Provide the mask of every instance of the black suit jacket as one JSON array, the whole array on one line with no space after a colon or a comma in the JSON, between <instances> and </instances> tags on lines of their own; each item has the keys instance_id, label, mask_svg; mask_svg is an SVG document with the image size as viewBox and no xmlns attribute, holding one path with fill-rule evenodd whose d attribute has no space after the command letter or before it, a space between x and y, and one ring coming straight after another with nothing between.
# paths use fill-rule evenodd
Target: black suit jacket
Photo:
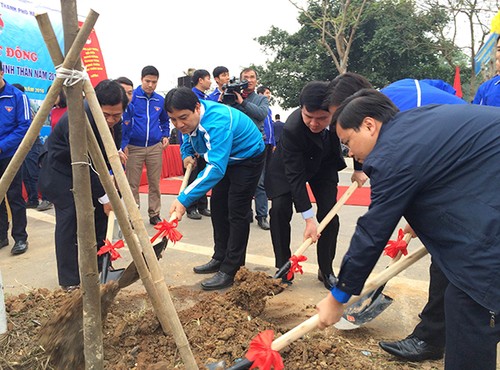
<instances>
[{"instance_id":1,"label":"black suit jacket","mask_svg":"<svg viewBox=\"0 0 500 370\"><path fill-rule=\"evenodd\" d=\"M66 112L54 128L44 145L44 149L40 155L40 165L39 186L40 190L48 200L61 207L66 207L69 203L74 202L72 190L73 185L71 159L69 137L69 122L68 115ZM94 201L103 196L105 192L97 174L90 168L91 189ZM104 147L88 105L85 102L85 109L95 135L109 169L110 167L105 154ZM120 149L121 139L121 122L114 126L112 131L117 149Z\"/></svg>"},{"instance_id":2,"label":"black suit jacket","mask_svg":"<svg viewBox=\"0 0 500 370\"><path fill-rule=\"evenodd\" d=\"M324 134L320 133L316 134L311 132L304 122L299 108L290 115L286 122L279 142L271 158L266 174L265 183L266 193L271 199L284 194L291 192L297 213L311 209L311 203L307 192L306 183L314 181L316 185L335 186L338 182L338 171L344 169L346 165L341 153L340 142L335 132L327 130Z\"/></svg>"}]
</instances>

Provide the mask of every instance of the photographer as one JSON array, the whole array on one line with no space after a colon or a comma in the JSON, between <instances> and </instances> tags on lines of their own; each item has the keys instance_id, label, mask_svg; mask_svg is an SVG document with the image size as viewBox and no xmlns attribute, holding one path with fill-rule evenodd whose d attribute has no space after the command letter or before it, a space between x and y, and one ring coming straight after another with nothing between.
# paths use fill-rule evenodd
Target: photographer
<instances>
[{"instance_id":1,"label":"photographer","mask_svg":"<svg viewBox=\"0 0 500 370\"><path fill-rule=\"evenodd\" d=\"M248 115L257 126L265 140L264 126L264 122L267 116L269 108L269 99L264 95L260 95L255 92L257 86L258 80L257 72L251 68L244 68L240 74L240 80L249 82L247 87L243 89L240 94L236 89L232 92L235 96L235 102L232 106L237 109ZM255 196L256 217L259 227L264 230L269 230L270 228L267 218L268 212L268 200L264 186L264 170L259 180ZM253 218L250 215L250 220Z\"/></svg>"}]
</instances>

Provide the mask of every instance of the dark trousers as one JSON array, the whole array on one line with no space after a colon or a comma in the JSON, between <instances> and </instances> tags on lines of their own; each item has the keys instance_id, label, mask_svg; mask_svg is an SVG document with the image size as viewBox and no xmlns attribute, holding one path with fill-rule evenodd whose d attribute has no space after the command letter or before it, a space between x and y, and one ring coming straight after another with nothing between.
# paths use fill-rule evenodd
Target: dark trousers
<instances>
[{"instance_id":1,"label":"dark trousers","mask_svg":"<svg viewBox=\"0 0 500 370\"><path fill-rule=\"evenodd\" d=\"M421 321L414 329L413 334L422 340L432 345L445 348L445 321L444 298L445 292L449 282L448 280L439 267L435 263L431 262L429 269L430 275L430 283L429 288L428 301L420 315Z\"/></svg>"},{"instance_id":2,"label":"dark trousers","mask_svg":"<svg viewBox=\"0 0 500 370\"><path fill-rule=\"evenodd\" d=\"M258 183L254 197L255 201L255 207L256 219L262 218L266 218L268 215L268 197L265 188L265 176L269 161L273 150L273 146L269 144L265 144L265 151L264 164ZM252 218L252 214L251 212L250 218Z\"/></svg>"},{"instance_id":3,"label":"dark trousers","mask_svg":"<svg viewBox=\"0 0 500 370\"><path fill-rule=\"evenodd\" d=\"M6 195L12 215L12 228L11 232L12 238L16 241L26 241L28 237L26 230L27 223L26 208L26 204L22 194L22 175L20 169L14 177L7 191ZM5 200L4 198L0 205L0 239L2 240L7 238L9 226L8 217ZM0 159L0 177L3 175L12 157L8 158Z\"/></svg>"},{"instance_id":4,"label":"dark trousers","mask_svg":"<svg viewBox=\"0 0 500 370\"><path fill-rule=\"evenodd\" d=\"M206 195L206 194L193 203L187 208L187 212L191 212L195 210L200 210L207 209L209 208L208 203L208 199ZM197 158L197 165L192 171L189 178L188 183L189 184L190 184L196 179L198 175L206 166L206 162L202 156L201 156Z\"/></svg>"},{"instance_id":5,"label":"dark trousers","mask_svg":"<svg viewBox=\"0 0 500 370\"><path fill-rule=\"evenodd\" d=\"M496 366L497 345L500 341L500 322L497 311L494 325L490 325L493 313L477 303L464 292L450 283L446 289L445 296L446 334L445 363L445 370L494 370Z\"/></svg>"},{"instance_id":6,"label":"dark trousers","mask_svg":"<svg viewBox=\"0 0 500 370\"><path fill-rule=\"evenodd\" d=\"M59 285L64 286L79 285L80 281L78 259L77 236L77 224L75 202L63 202L61 207L60 203L54 202L56 219L55 232L55 239L57 268ZM97 251L103 244L106 237L107 223L107 217L103 209L102 205L96 201L94 202L95 210L94 215L95 229L97 244L96 257ZM99 266L102 258L98 258Z\"/></svg>"},{"instance_id":7,"label":"dark trousers","mask_svg":"<svg viewBox=\"0 0 500 370\"><path fill-rule=\"evenodd\" d=\"M291 229L290 224L292 217L292 207L293 201L291 192L272 199L272 206L270 212L270 218L271 236L275 257L275 266L280 269L290 258L292 253L290 248L291 236ZM333 271L332 263L335 256L338 232L340 224L338 216L335 216L321 233L321 236L317 243L317 258L319 267L323 274L331 274ZM320 183L310 182L310 185L316 199L317 209L317 219L320 223L335 204L337 196L337 184L333 183Z\"/></svg>"},{"instance_id":8,"label":"dark trousers","mask_svg":"<svg viewBox=\"0 0 500 370\"><path fill-rule=\"evenodd\" d=\"M240 266L244 265L249 235L249 222L248 218L254 193L262 170L264 158L263 154L258 156L227 167L225 175L212 190L211 205L213 232L215 245L213 258L222 262L220 270L234 277Z\"/></svg>"}]
</instances>

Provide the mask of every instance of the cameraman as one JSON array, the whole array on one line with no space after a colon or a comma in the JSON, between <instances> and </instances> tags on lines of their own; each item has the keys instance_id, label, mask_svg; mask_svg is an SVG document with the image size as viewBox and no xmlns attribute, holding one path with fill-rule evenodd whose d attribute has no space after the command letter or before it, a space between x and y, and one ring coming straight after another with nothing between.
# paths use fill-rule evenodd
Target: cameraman
<instances>
[{"instance_id":1,"label":"cameraman","mask_svg":"<svg viewBox=\"0 0 500 370\"><path fill-rule=\"evenodd\" d=\"M234 90L235 100L233 107L248 115L257 126L265 141L264 122L268 114L269 106L269 99L264 95L260 95L255 92L257 86L258 80L257 72L251 68L244 68L240 74L240 81L248 81L248 86L240 93ZM263 169L255 194L255 199L256 217L259 227L264 230L269 230L270 228L267 218L268 212L268 200L264 186L264 171Z\"/></svg>"}]
</instances>

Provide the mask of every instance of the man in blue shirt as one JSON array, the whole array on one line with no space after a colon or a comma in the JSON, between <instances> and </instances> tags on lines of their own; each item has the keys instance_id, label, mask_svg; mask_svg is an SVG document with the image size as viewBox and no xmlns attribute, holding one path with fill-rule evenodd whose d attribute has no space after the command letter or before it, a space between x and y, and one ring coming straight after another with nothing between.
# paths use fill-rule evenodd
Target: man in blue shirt
<instances>
[{"instance_id":1,"label":"man in blue shirt","mask_svg":"<svg viewBox=\"0 0 500 370\"><path fill-rule=\"evenodd\" d=\"M259 130L248 116L233 108L223 104L205 100L199 100L189 88L181 87L169 91L165 99L165 108L173 124L183 135L183 142L181 152L185 167L194 161L193 156L197 153L204 158L207 164L204 170L200 172L196 180L183 191L171 205L170 214L176 213L177 219L181 220L188 206L212 189L212 220L214 240L214 254L208 263L194 268L194 272L200 274L217 273L200 284L204 290L217 290L233 285L235 274L244 263L249 234L248 214L251 208L251 202L263 167L264 151L264 144Z\"/></svg>"},{"instance_id":2,"label":"man in blue shirt","mask_svg":"<svg viewBox=\"0 0 500 370\"><path fill-rule=\"evenodd\" d=\"M21 91L4 80L3 64L0 60L0 172L0 176L3 175L27 131L31 122L31 118L29 102L27 96ZM20 169L14 177L7 191L6 196L8 200L12 215L12 228L11 235L15 242L13 247L10 252L15 255L21 254L26 252L28 248L27 234L26 229L27 223L26 208L26 204L22 195L22 174ZM8 217L5 200L4 198L0 205L0 248L8 246L9 242L7 234L9 227Z\"/></svg>"},{"instance_id":3,"label":"man in blue shirt","mask_svg":"<svg viewBox=\"0 0 500 370\"><path fill-rule=\"evenodd\" d=\"M163 108L164 98L155 91L158 82L159 72L154 66L145 66L141 73L141 85L136 88L131 102L134 108L133 124L127 146L128 156L126 167L126 174L136 202L139 206L139 187L142 174L143 165L146 165L149 192L148 197L148 212L150 224L155 225L161 221L160 213L161 203L160 181L163 159L163 150L168 146L169 126L168 116Z\"/></svg>"},{"instance_id":4,"label":"man in blue shirt","mask_svg":"<svg viewBox=\"0 0 500 370\"><path fill-rule=\"evenodd\" d=\"M220 102L221 96L223 92L223 86L229 82L230 78L229 72L228 68L227 68L223 66L217 66L213 71L213 77L214 79L217 84L217 86L213 92L209 95L209 100L213 101L217 101Z\"/></svg>"},{"instance_id":5,"label":"man in blue shirt","mask_svg":"<svg viewBox=\"0 0 500 370\"><path fill-rule=\"evenodd\" d=\"M500 35L497 39L496 54L496 60L495 64L496 68L496 74L494 77L480 85L473 100L473 104L493 106L500 106Z\"/></svg>"}]
</instances>

